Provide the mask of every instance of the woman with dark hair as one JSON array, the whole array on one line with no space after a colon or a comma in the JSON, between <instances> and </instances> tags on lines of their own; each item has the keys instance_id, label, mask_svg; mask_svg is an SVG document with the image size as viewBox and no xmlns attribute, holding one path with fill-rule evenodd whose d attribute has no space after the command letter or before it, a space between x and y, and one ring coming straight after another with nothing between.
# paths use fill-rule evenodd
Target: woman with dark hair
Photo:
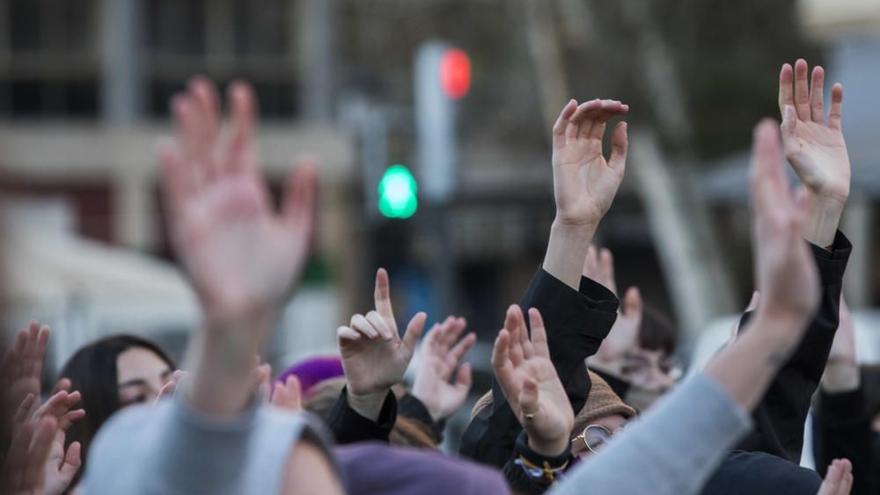
<instances>
[{"instance_id":1,"label":"woman with dark hair","mask_svg":"<svg viewBox=\"0 0 880 495\"><path fill-rule=\"evenodd\" d=\"M70 390L78 390L82 396L80 406L87 411L85 418L73 424L67 434L65 441L67 445L76 441L81 443L83 463L87 459L90 443L103 424L118 410L129 405L152 402L158 397L161 389L169 380L177 367L168 355L154 343L139 337L128 335L115 335L103 338L79 349L66 363L59 374L59 379L68 379L71 383ZM84 465L78 473L86 471ZM70 486L76 486L76 478Z\"/></svg>"}]
</instances>

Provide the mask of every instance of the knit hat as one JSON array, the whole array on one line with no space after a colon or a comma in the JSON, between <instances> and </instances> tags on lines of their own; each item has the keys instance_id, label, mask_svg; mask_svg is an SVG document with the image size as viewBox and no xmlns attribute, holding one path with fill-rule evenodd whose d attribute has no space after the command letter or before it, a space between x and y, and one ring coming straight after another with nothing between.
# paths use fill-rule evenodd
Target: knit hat
<instances>
[{"instance_id":1,"label":"knit hat","mask_svg":"<svg viewBox=\"0 0 880 495\"><path fill-rule=\"evenodd\" d=\"M636 411L625 403L621 399L601 377L592 371L588 371L590 379L592 384L585 404L575 417L574 428L574 434L578 435L588 426L601 418L617 414L629 419L636 416Z\"/></svg>"},{"instance_id":2,"label":"knit hat","mask_svg":"<svg viewBox=\"0 0 880 495\"><path fill-rule=\"evenodd\" d=\"M344 376L344 373L340 357L334 356L321 356L302 360L289 367L278 376L276 381L285 382L290 375L296 375L300 382L303 396L308 396L311 389L317 384L328 379Z\"/></svg>"}]
</instances>

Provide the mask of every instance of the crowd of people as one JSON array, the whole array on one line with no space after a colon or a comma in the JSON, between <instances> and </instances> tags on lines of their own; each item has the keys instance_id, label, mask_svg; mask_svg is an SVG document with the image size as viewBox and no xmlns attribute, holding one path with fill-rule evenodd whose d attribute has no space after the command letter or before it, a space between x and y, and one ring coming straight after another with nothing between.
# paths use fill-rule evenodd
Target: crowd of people
<instances>
[{"instance_id":1,"label":"crowd of people","mask_svg":"<svg viewBox=\"0 0 880 495\"><path fill-rule=\"evenodd\" d=\"M51 391L41 390L43 364L51 329L35 321L15 336L2 361L2 465L0 485L4 494L453 494L769 494L880 494L870 392L856 362L852 320L840 292L851 245L838 226L850 191L850 166L841 125L842 86L833 85L826 113L823 69L800 61L782 66L779 78L780 123L767 118L754 128L751 181L755 297L728 341L703 369L684 371L675 359L676 329L666 317L643 302L638 288L628 288L618 301L612 253L592 246L597 228L613 202L627 167L627 122L619 121L610 130L610 154L602 153L608 123L629 113L629 105L609 98L565 103L552 130L552 172L556 212L543 261L517 304L510 305L500 323L491 358L494 381L474 407L457 456L441 452L446 419L464 406L472 386L471 366L463 360L476 339L464 318L454 315L428 326L425 312L400 323L392 305L389 273L380 267L375 274L374 306L337 328L338 354L302 360L276 375L259 357L305 265L315 226L317 168L302 162L291 171L278 212L272 205L255 146L256 100L250 85L239 81L228 88L225 123L219 94L211 81L197 76L170 102L177 136L158 147L163 195L173 247L198 296L202 318L180 367L154 342L128 335L112 335L82 347L63 365ZM812 407L817 471L800 467L806 421ZM415 354L420 353L413 382L406 386L403 376ZM801 181L793 190L786 175L786 160Z\"/></svg>"}]
</instances>

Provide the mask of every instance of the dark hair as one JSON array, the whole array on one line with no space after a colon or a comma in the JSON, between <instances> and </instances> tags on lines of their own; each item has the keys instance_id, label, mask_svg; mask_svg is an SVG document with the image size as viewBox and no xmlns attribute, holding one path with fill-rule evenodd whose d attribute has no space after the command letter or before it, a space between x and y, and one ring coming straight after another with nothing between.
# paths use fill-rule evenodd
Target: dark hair
<instances>
[{"instance_id":1,"label":"dark hair","mask_svg":"<svg viewBox=\"0 0 880 495\"><path fill-rule=\"evenodd\" d=\"M118 392L117 360L119 355L132 348L142 348L154 353L169 365L172 369L176 369L175 364L165 352L155 344L142 338L130 335L113 335L96 341L81 348L66 362L59 374L59 379L66 378L71 381L71 391L80 391L82 398L79 405L86 411L86 417L74 423L67 432L65 440L66 446L75 441L79 441L82 447L81 454L83 465L77 473L77 479L85 470L85 463L91 441L105 421L121 408ZM76 486L76 480L69 485Z\"/></svg>"},{"instance_id":2,"label":"dark hair","mask_svg":"<svg viewBox=\"0 0 880 495\"><path fill-rule=\"evenodd\" d=\"M677 345L678 335L678 329L667 316L651 306L645 305L643 312L643 316L641 326L639 333L639 345L644 348L650 350L659 350L663 351L668 355L673 354Z\"/></svg>"}]
</instances>

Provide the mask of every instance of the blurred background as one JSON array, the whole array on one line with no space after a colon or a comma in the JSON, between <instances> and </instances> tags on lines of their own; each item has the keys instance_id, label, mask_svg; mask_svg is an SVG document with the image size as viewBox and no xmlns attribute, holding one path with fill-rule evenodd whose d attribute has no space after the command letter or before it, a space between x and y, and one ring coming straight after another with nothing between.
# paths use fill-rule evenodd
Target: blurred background
<instances>
[{"instance_id":1,"label":"blurred background","mask_svg":"<svg viewBox=\"0 0 880 495\"><path fill-rule=\"evenodd\" d=\"M554 213L548 137L553 120L567 99L615 98L630 103L630 155L625 183L596 240L615 253L619 288L638 284L647 303L672 317L681 332L681 357L708 352L730 327L724 317L743 309L752 291L746 171L752 127L762 117L775 115L779 66L800 57L825 66L830 80L844 83L844 129L854 170L853 191L843 228L855 245L844 290L866 340L859 350L862 360L877 361L880 285L877 201L880 194L880 102L880 0L308 0L0 0L0 187L6 231L2 240L6 300L3 325L13 329L36 317L56 329L50 358L57 365L85 342L116 331L143 334L162 343L178 357L199 316L194 298L168 247L157 181L155 141L171 133L167 101L194 74L206 74L223 85L240 77L253 83L259 96L261 161L274 190L298 157L317 157L321 173L318 241L302 286L290 303L266 358L278 368L300 357L335 351L335 327L370 307L375 267L388 266L400 318L426 308L432 321L451 313L464 315L482 340L471 357L477 369L487 370L488 343L499 327L505 306L517 300L540 263ZM487 389L485 373L475 386L476 393Z\"/></svg>"}]
</instances>

